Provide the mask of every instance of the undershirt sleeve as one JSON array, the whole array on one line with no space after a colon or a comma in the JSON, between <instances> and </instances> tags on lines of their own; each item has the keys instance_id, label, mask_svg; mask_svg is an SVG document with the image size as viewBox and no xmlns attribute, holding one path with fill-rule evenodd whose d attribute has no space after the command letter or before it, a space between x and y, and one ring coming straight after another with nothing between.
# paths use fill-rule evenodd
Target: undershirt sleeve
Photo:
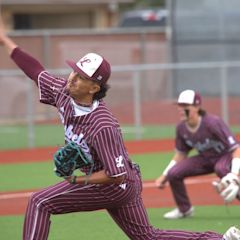
<instances>
[{"instance_id":1,"label":"undershirt sleeve","mask_svg":"<svg viewBox=\"0 0 240 240\"><path fill-rule=\"evenodd\" d=\"M38 75L43 71L45 71L44 67L39 63L40 62L25 52L23 51L18 47L16 48L15 48L11 54L11 57L12 59L16 64L30 79L34 80L35 83L38 84Z\"/></svg>"},{"instance_id":2,"label":"undershirt sleeve","mask_svg":"<svg viewBox=\"0 0 240 240\"><path fill-rule=\"evenodd\" d=\"M56 94L63 91L63 87L67 84L65 79L57 78L48 73L42 65L33 57L19 48L20 47L16 47L11 54L11 57L13 60L17 65L26 75L27 76L35 82L39 89L39 94L40 102L47 104L49 104L55 106L56 104Z\"/></svg>"}]
</instances>

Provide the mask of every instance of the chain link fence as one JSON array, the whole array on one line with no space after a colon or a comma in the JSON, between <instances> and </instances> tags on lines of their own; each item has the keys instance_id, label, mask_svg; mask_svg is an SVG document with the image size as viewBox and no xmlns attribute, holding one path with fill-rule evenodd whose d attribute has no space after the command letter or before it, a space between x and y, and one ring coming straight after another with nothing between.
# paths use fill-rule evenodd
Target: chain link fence
<instances>
[{"instance_id":1,"label":"chain link fence","mask_svg":"<svg viewBox=\"0 0 240 240\"><path fill-rule=\"evenodd\" d=\"M71 71L65 64L66 59L78 60L84 54L90 51L97 52L108 58L112 65L112 75L109 83L111 87L105 100L107 104L119 121L121 125L128 126L127 131L132 131L137 139L142 139L142 129L147 125L175 125L178 121L178 116L174 102L179 92L187 88L199 91L203 96L203 108L212 113L222 116L226 122L232 125L240 125L240 110L236 84L231 81L232 75L237 76L240 69L240 61L213 61L169 63L171 53L167 34L162 30L141 30L137 31L130 30L94 31L96 32L70 30L66 31L55 31L19 32L11 35L20 47L25 49L38 59L52 74L67 78ZM35 146L35 135L34 127L38 124L60 124L55 108L39 103L38 88L20 72L1 48L0 53L0 99L1 103L0 114L0 128L9 125L19 124L28 128L28 142L30 147ZM161 137L161 132L157 133Z\"/></svg>"}]
</instances>

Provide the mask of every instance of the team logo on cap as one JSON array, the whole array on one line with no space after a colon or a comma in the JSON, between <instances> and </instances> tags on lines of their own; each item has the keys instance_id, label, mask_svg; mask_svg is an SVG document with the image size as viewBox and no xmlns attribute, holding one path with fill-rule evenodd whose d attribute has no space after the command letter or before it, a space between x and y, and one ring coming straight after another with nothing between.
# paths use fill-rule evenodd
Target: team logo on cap
<instances>
[{"instance_id":1,"label":"team logo on cap","mask_svg":"<svg viewBox=\"0 0 240 240\"><path fill-rule=\"evenodd\" d=\"M86 63L84 62L89 63L92 61L89 59L82 59L79 61L82 67L83 67L83 63Z\"/></svg>"},{"instance_id":2,"label":"team logo on cap","mask_svg":"<svg viewBox=\"0 0 240 240\"><path fill-rule=\"evenodd\" d=\"M76 64L82 71L90 77L92 77L97 70L100 66L103 60L104 59L100 56L94 53L89 53L79 60ZM102 76L98 76L97 80L102 80L98 78L100 77L102 78Z\"/></svg>"}]
</instances>

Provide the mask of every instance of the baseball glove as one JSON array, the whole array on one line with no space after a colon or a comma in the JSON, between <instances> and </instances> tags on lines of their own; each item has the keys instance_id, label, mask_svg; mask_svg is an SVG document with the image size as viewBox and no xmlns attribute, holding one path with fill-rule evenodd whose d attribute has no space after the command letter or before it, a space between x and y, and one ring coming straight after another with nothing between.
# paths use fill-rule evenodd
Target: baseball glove
<instances>
[{"instance_id":1,"label":"baseball glove","mask_svg":"<svg viewBox=\"0 0 240 240\"><path fill-rule=\"evenodd\" d=\"M81 148L80 146L73 142L69 142L64 146L58 149L58 150L54 155L54 160L55 168L54 170L57 176L62 177L67 177L73 175L74 170L87 166L93 166L93 160L89 158L86 154Z\"/></svg>"},{"instance_id":2,"label":"baseball glove","mask_svg":"<svg viewBox=\"0 0 240 240\"><path fill-rule=\"evenodd\" d=\"M213 185L217 192L218 192L225 202L225 203L229 203L233 201L236 197L239 191L240 187L240 180L236 174L232 173L229 173L220 180L222 181L216 182L217 181L212 182Z\"/></svg>"}]
</instances>

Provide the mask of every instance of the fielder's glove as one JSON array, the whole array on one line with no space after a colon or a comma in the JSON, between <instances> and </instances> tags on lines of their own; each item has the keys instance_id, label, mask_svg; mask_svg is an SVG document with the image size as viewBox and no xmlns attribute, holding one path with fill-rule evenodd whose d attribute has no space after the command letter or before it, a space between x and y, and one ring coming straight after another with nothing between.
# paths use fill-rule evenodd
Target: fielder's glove
<instances>
[{"instance_id":1,"label":"fielder's glove","mask_svg":"<svg viewBox=\"0 0 240 240\"><path fill-rule=\"evenodd\" d=\"M239 177L236 174L232 173L228 173L227 175L222 178L220 182L217 182L215 181L212 183L215 188L222 198L224 199L225 203L229 203L233 201L236 197L240 189L240 181Z\"/></svg>"},{"instance_id":2,"label":"fielder's glove","mask_svg":"<svg viewBox=\"0 0 240 240\"><path fill-rule=\"evenodd\" d=\"M69 142L69 143L62 147L58 149L58 150L54 155L54 160L55 168L54 170L57 176L62 177L67 177L73 175L74 170L87 166L93 165L93 160L89 158L86 154L81 148L80 146L73 142Z\"/></svg>"}]
</instances>

